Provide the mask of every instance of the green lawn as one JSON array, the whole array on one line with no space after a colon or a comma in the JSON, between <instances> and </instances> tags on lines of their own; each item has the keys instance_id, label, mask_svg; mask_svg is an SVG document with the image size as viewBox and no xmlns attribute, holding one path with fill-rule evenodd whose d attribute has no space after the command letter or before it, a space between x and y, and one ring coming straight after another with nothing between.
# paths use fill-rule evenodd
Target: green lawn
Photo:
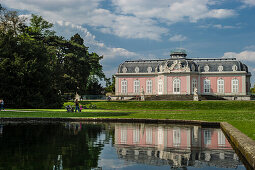
<instances>
[{"instance_id":1,"label":"green lawn","mask_svg":"<svg viewBox=\"0 0 255 170\"><path fill-rule=\"evenodd\" d=\"M112 101L108 102L96 101L87 101L80 104L88 106L90 105L96 105L98 109L88 109L84 110L80 113L68 113L63 109L25 109L14 111L4 111L0 112L0 117L93 117L116 118L143 118L166 119L198 120L211 121L224 121L228 122L240 130L244 133L251 138L255 140L255 101L202 101L198 102L190 101L147 101L143 102L131 101ZM70 104L74 104L72 103L65 103L65 105Z\"/></svg>"}]
</instances>

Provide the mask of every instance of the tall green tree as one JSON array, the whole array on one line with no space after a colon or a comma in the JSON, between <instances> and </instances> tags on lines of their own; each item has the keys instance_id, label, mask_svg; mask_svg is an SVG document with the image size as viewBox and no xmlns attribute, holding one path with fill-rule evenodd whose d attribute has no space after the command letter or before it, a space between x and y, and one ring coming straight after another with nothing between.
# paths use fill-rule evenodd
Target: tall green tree
<instances>
[{"instance_id":1,"label":"tall green tree","mask_svg":"<svg viewBox=\"0 0 255 170\"><path fill-rule=\"evenodd\" d=\"M84 46L84 41L78 33L67 40L60 36L56 36L52 29L53 25L45 20L41 17L33 14L28 25L25 24L25 20L19 17L16 11L8 11L0 6L0 90L1 88L0 98L4 98L8 104L15 104L16 107L40 108L45 107L59 107L62 105L61 94L67 93L92 94L99 94L103 93L103 88L98 81L102 80L106 80L100 61L104 58L96 53L88 53L88 47Z\"/></svg>"}]
</instances>

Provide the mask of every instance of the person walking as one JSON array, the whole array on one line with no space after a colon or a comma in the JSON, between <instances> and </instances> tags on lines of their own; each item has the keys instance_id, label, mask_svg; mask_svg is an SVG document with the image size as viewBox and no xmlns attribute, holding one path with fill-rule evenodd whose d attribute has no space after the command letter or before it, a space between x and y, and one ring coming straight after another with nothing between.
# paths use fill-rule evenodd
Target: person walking
<instances>
[{"instance_id":1,"label":"person walking","mask_svg":"<svg viewBox=\"0 0 255 170\"><path fill-rule=\"evenodd\" d=\"M75 106L75 113L78 109L78 112L80 112L79 103L78 99L75 100L75 104L76 108Z\"/></svg>"},{"instance_id":2,"label":"person walking","mask_svg":"<svg viewBox=\"0 0 255 170\"><path fill-rule=\"evenodd\" d=\"M0 111L2 110L6 110L4 108L4 100L2 98L0 101L1 108L0 106Z\"/></svg>"}]
</instances>

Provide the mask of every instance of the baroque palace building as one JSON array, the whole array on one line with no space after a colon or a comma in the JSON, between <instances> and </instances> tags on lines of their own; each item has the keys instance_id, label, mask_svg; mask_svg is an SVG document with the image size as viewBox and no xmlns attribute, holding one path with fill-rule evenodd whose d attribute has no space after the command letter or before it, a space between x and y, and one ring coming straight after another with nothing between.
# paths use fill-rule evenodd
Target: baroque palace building
<instances>
[{"instance_id":1,"label":"baroque palace building","mask_svg":"<svg viewBox=\"0 0 255 170\"><path fill-rule=\"evenodd\" d=\"M157 60L144 60L126 61L119 65L117 73L115 75L115 97L121 97L121 99L130 99L135 96L141 95L148 96L154 96L158 97L163 96L192 96L196 88L198 95L203 96L215 96L226 99L235 100L250 100L250 80L251 74L248 70L247 66L234 58L187 58L187 54L184 50L178 49L171 52L169 59Z\"/></svg>"}]
</instances>

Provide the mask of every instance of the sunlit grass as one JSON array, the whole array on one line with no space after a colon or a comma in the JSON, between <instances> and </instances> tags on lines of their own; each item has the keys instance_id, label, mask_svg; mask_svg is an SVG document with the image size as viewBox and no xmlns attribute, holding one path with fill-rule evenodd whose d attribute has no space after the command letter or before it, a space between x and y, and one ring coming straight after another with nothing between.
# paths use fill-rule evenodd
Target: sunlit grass
<instances>
[{"instance_id":1,"label":"sunlit grass","mask_svg":"<svg viewBox=\"0 0 255 170\"><path fill-rule=\"evenodd\" d=\"M128 102L123 101L115 102L96 102L86 101L81 104L88 106L92 104L97 106L97 109L83 109L82 112L68 112L64 109L8 109L13 111L0 111L0 117L47 117L54 118L63 117L96 118L139 118L162 119L196 120L209 121L228 122L237 128L250 137L255 140L255 101L204 101L200 102L186 101L162 101Z\"/></svg>"}]
</instances>

